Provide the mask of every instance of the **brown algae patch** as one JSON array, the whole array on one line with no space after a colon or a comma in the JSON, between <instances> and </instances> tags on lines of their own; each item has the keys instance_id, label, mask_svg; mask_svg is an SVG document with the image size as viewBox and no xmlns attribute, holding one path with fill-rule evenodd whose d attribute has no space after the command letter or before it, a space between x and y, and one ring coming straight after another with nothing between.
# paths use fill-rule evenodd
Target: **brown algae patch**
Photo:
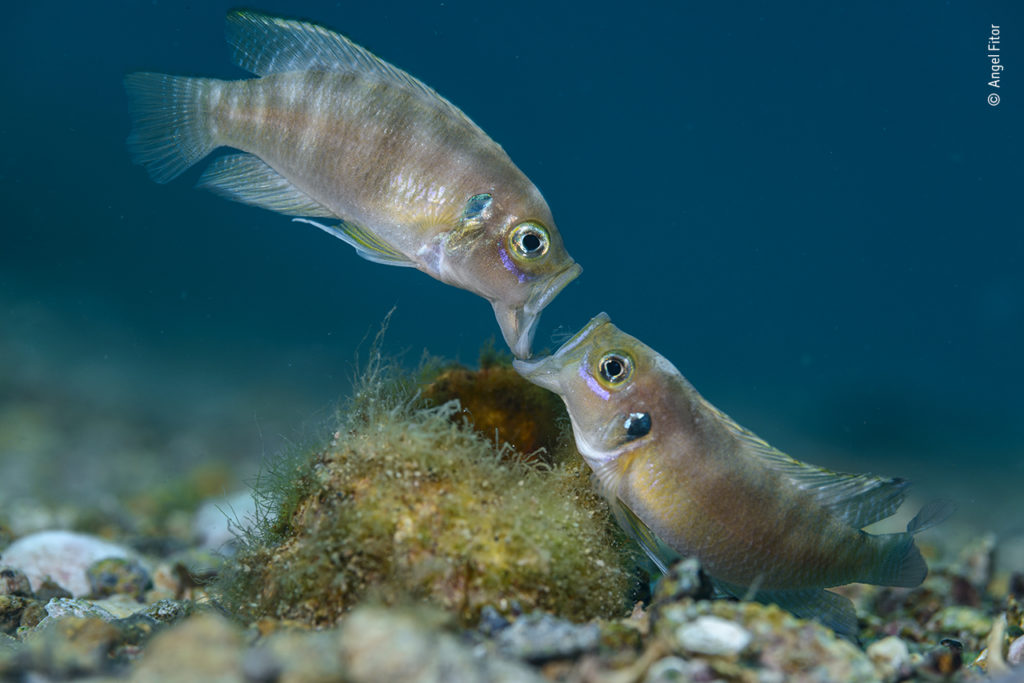
<instances>
[{"instance_id":1,"label":"brown algae patch","mask_svg":"<svg viewBox=\"0 0 1024 683\"><path fill-rule=\"evenodd\" d=\"M457 418L463 409L457 399L430 407L420 399L410 380L382 369L379 362L372 365L328 445L279 467L255 487L266 514L260 528L249 537L221 588L228 605L249 619L268 617L319 626L335 623L350 608L367 599L388 604L423 600L443 607L464 624L474 623L485 604L503 611L543 609L574 620L622 615L627 609L631 559L602 502L579 475L579 465L555 466L531 462L473 430L466 420ZM552 417L539 410L534 419L545 422Z\"/></svg>"},{"instance_id":2,"label":"brown algae patch","mask_svg":"<svg viewBox=\"0 0 1024 683\"><path fill-rule=\"evenodd\" d=\"M457 398L465 414L476 430L486 438L508 444L525 457L550 463L557 462L561 447L572 442L566 437L568 418L563 402L558 396L525 380L512 368L510 356L485 348L480 357L478 370L452 364L429 372L423 394L435 406Z\"/></svg>"}]
</instances>

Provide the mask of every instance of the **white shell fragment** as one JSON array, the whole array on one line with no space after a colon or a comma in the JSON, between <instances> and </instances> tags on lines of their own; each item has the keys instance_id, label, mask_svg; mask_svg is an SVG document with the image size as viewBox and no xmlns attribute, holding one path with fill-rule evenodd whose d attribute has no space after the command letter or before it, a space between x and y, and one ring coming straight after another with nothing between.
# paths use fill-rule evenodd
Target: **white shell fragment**
<instances>
[{"instance_id":1,"label":"white shell fragment","mask_svg":"<svg viewBox=\"0 0 1024 683\"><path fill-rule=\"evenodd\" d=\"M681 647L690 652L709 655L732 655L737 654L747 647L751 640L752 636L746 629L730 621L714 616L702 616L689 623L681 625L676 631L676 637Z\"/></svg>"}]
</instances>

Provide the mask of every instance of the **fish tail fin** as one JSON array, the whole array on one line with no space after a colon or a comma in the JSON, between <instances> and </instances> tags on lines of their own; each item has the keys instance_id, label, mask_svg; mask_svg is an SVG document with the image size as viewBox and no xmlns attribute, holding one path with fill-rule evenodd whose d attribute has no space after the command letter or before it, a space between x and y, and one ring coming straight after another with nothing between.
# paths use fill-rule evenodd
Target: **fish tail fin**
<instances>
[{"instance_id":1,"label":"fish tail fin","mask_svg":"<svg viewBox=\"0 0 1024 683\"><path fill-rule=\"evenodd\" d=\"M127 143L134 162L145 167L153 180L159 183L169 182L218 146L210 122L210 109L208 93L215 82L211 79L180 77L154 73L133 73L125 77L124 85L130 101L133 124Z\"/></svg>"},{"instance_id":2,"label":"fish tail fin","mask_svg":"<svg viewBox=\"0 0 1024 683\"><path fill-rule=\"evenodd\" d=\"M926 504L910 522L905 533L886 534L875 537L880 546L880 560L875 567L873 575L864 582L872 584L901 587L912 587L920 585L924 580L928 571L927 565L919 549L914 542L914 535L943 522L955 511L955 505L949 501L937 500Z\"/></svg>"}]
</instances>

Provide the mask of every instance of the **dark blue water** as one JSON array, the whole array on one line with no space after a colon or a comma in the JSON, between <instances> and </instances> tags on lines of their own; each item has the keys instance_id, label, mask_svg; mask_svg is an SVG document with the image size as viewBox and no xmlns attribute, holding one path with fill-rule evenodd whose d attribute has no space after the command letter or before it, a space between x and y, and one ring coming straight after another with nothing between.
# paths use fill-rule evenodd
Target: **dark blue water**
<instances>
[{"instance_id":1,"label":"dark blue water","mask_svg":"<svg viewBox=\"0 0 1024 683\"><path fill-rule=\"evenodd\" d=\"M265 2L256 9L311 19L336 29L437 89L484 128L543 191L582 274L546 311L535 345L541 349L601 311L671 359L712 402L795 456L840 468L914 477L962 495L966 507L986 505L963 481L1024 482L1024 191L1024 14L1015 2L818 3L812 11L765 3L590 4ZM241 79L222 38L227 3L110 3L101 14L86 3L57 2L9 9L0 32L3 63L0 174L5 209L0 256L0 336L61 376L82 363L123 364L125 381L154 373L128 392L132 402L161 401L161 413L194 404L210 389L174 379L194 375L236 387L269 382L290 396L282 427L346 391L355 349L395 305L387 346L415 363L422 350L472 363L482 342L499 335L487 302L411 271L368 263L326 234L269 212L224 201L192 187L204 164L166 186L155 185L124 150L130 121L120 79L135 69ZM999 24L1006 73L993 89L987 49L992 24Z\"/></svg>"}]
</instances>

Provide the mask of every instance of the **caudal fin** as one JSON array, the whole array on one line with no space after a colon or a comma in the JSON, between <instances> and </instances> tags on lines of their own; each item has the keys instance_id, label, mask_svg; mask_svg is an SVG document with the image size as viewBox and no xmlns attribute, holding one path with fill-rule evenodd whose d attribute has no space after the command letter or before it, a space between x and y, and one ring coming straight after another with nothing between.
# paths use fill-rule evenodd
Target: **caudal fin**
<instances>
[{"instance_id":1,"label":"caudal fin","mask_svg":"<svg viewBox=\"0 0 1024 683\"><path fill-rule=\"evenodd\" d=\"M879 585L902 587L916 587L924 581L928 571L927 565L914 541L914 535L945 521L955 510L955 504L945 500L937 500L926 504L910 522L905 533L897 534L887 534L874 537L880 548L880 562L875 566L873 575L863 582Z\"/></svg>"},{"instance_id":2,"label":"caudal fin","mask_svg":"<svg viewBox=\"0 0 1024 683\"><path fill-rule=\"evenodd\" d=\"M154 73L133 73L125 77L124 84L130 101L133 126L127 142L134 161L145 167L154 181L164 183L169 182L218 146L211 133L207 92L214 82L210 79L180 77Z\"/></svg>"}]
</instances>

